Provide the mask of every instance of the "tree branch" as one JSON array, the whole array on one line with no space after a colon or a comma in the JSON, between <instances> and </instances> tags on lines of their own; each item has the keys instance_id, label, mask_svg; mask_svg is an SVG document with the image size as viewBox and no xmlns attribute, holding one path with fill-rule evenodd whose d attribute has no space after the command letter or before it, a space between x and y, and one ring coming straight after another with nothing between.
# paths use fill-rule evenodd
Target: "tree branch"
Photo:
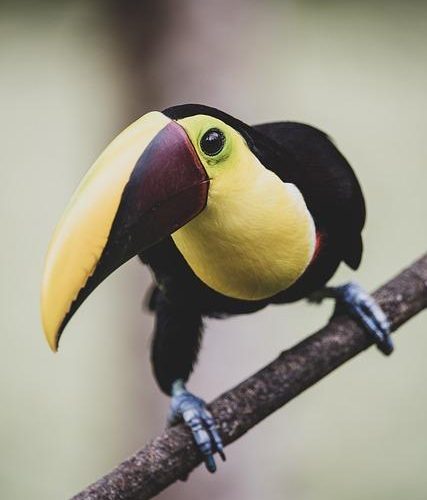
<instances>
[{"instance_id":1,"label":"tree branch","mask_svg":"<svg viewBox=\"0 0 427 500\"><path fill-rule=\"evenodd\" d=\"M277 359L229 391L214 400L210 407L218 422L225 445L233 442L266 417L347 361L369 347L372 343L364 331L352 320L344 315L331 319L326 326L289 350L282 352ZM201 461L188 430L183 424L165 431L144 448L118 466L111 472L75 496L73 500L118 499L150 499L168 486L194 469ZM427 254L375 292L374 296L389 318L393 331L427 306Z\"/></svg>"}]
</instances>

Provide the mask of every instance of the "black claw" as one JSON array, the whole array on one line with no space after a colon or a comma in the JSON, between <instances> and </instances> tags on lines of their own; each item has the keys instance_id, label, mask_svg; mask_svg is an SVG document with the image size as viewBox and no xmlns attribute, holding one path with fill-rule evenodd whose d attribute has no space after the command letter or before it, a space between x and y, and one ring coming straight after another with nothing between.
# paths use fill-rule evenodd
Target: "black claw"
<instances>
[{"instance_id":1,"label":"black claw","mask_svg":"<svg viewBox=\"0 0 427 500\"><path fill-rule=\"evenodd\" d=\"M226 460L226 456L222 448L221 449L217 448L219 454L223 462L227 461Z\"/></svg>"},{"instance_id":2,"label":"black claw","mask_svg":"<svg viewBox=\"0 0 427 500\"><path fill-rule=\"evenodd\" d=\"M175 422L182 418L192 432L193 438L197 447L204 458L205 464L209 472L214 473L217 469L213 453L218 452L222 459L225 460L222 441L217 428L215 420L211 413L207 410L205 402L187 391L185 390L178 394L174 395L171 402L171 413L169 418L169 422Z\"/></svg>"},{"instance_id":3,"label":"black claw","mask_svg":"<svg viewBox=\"0 0 427 500\"><path fill-rule=\"evenodd\" d=\"M215 473L217 469L215 461L212 455L208 455L205 459L205 465L207 470L211 473Z\"/></svg>"},{"instance_id":4,"label":"black claw","mask_svg":"<svg viewBox=\"0 0 427 500\"><path fill-rule=\"evenodd\" d=\"M219 454L222 460L225 461L226 459L225 455L221 438L218 431L217 426L211 414L209 413L210 416L209 425L208 429L213 441L215 445L215 449Z\"/></svg>"},{"instance_id":5,"label":"black claw","mask_svg":"<svg viewBox=\"0 0 427 500\"><path fill-rule=\"evenodd\" d=\"M377 344L378 348L386 355L390 355L394 350L394 345L392 340L390 336L388 334L381 343Z\"/></svg>"}]
</instances>

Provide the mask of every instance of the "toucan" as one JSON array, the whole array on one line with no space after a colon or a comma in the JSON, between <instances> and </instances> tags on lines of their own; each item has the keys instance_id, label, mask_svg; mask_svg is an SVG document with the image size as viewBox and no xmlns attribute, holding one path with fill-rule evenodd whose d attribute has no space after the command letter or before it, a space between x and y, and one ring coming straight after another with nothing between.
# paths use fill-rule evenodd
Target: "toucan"
<instances>
[{"instance_id":1,"label":"toucan","mask_svg":"<svg viewBox=\"0 0 427 500\"><path fill-rule=\"evenodd\" d=\"M365 220L365 204L360 185L350 165L325 133L309 125L287 121L250 126L226 113L206 105L187 104L147 113L128 127L112 141L89 170L73 195L54 233L48 250L42 286L41 306L43 327L50 347L56 352L64 328L81 304L107 276L137 254L152 271L155 282L148 301L149 309L156 314L151 354L154 375L162 391L171 397L170 424L183 419L188 426L210 472L216 471L215 452L225 459L220 432L216 422L203 400L187 390L186 385L198 355L202 334L204 318L252 313L272 304L284 304L307 298L319 301L326 297L334 297L338 308L345 308L365 329L386 355L393 350L388 322L381 308L360 286L353 282L334 288L325 286L342 262L357 270L362 256L362 231Z\"/></svg>"}]
</instances>

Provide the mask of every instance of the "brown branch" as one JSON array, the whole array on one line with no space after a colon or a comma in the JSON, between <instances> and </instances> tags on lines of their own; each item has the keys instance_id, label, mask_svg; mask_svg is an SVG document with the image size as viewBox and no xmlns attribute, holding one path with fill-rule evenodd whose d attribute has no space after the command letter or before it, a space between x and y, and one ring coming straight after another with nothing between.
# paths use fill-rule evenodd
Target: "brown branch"
<instances>
[{"instance_id":1,"label":"brown branch","mask_svg":"<svg viewBox=\"0 0 427 500\"><path fill-rule=\"evenodd\" d=\"M210 406L220 425L225 446L236 440L259 422L341 365L370 346L371 341L360 327L345 315L333 319L323 328L287 351L282 352L278 358L231 390L218 397ZM165 431L144 448L118 466L111 472L75 496L73 500L102 499L134 499L143 500L151 498L181 477L193 470L201 461L192 441L190 433L182 424ZM393 331L427 306L427 254L375 292L374 296L383 308L391 323Z\"/></svg>"}]
</instances>

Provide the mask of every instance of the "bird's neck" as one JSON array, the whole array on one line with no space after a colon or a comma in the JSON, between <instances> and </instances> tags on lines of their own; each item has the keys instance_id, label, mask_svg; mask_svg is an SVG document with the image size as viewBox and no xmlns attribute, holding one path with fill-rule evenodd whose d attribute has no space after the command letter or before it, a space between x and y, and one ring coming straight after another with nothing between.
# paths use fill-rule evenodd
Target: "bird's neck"
<instances>
[{"instance_id":1,"label":"bird's neck","mask_svg":"<svg viewBox=\"0 0 427 500\"><path fill-rule=\"evenodd\" d=\"M235 298L249 300L257 300L270 297L292 285L302 274L310 262L315 248L315 230L314 223L301 194L294 184L284 183L272 172L261 167L253 170L244 180L244 184L232 182L232 189L226 189L214 180L211 184L207 206L199 215L177 231L172 236L177 247L196 275L208 286L221 294Z\"/></svg>"}]
</instances>

